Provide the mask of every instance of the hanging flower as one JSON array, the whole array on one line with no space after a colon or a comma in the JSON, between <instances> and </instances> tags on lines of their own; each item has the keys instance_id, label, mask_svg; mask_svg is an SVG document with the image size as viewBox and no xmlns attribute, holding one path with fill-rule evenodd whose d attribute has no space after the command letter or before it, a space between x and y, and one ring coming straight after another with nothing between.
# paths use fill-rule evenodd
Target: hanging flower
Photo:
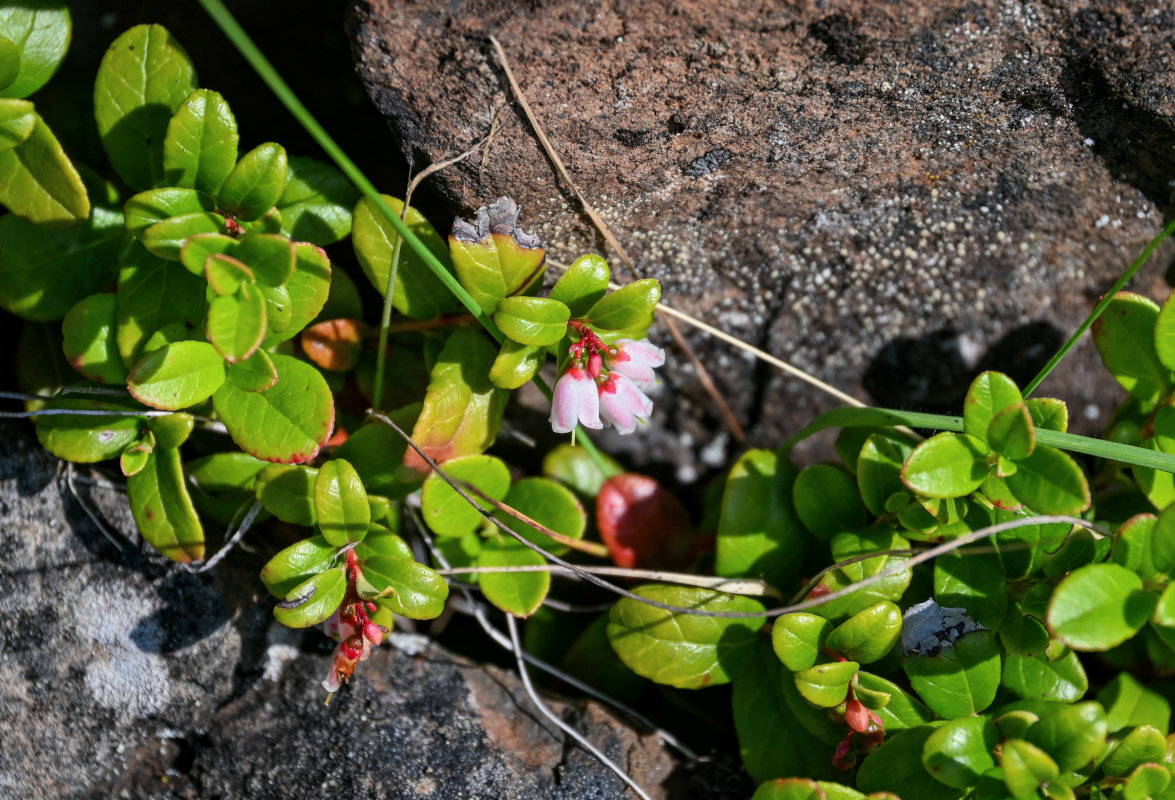
<instances>
[{"instance_id":1,"label":"hanging flower","mask_svg":"<svg viewBox=\"0 0 1175 800\"><path fill-rule=\"evenodd\" d=\"M665 361L664 350L651 344L648 340L619 339L615 344L615 354L606 360L610 370L630 379L640 390L649 390L656 382L654 368L662 366Z\"/></svg>"},{"instance_id":2,"label":"hanging flower","mask_svg":"<svg viewBox=\"0 0 1175 800\"><path fill-rule=\"evenodd\" d=\"M552 424L552 429L557 433L568 433L576 427L577 422L589 428L598 429L602 427L599 411L600 402L595 382L583 368L573 366L559 378L554 389L551 414L549 420Z\"/></svg>"},{"instance_id":3,"label":"hanging flower","mask_svg":"<svg viewBox=\"0 0 1175 800\"><path fill-rule=\"evenodd\" d=\"M647 420L652 411L653 403L637 386L633 381L618 372L612 372L599 387L599 401L601 418L612 426L621 434L628 434L635 431L638 419L643 422Z\"/></svg>"}]
</instances>

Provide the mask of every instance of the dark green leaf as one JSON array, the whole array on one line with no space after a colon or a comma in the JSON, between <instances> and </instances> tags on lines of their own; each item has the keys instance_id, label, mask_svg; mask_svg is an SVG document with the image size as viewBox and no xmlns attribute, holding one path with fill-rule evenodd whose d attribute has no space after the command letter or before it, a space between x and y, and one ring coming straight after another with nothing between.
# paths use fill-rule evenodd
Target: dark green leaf
<instances>
[{"instance_id":1,"label":"dark green leaf","mask_svg":"<svg viewBox=\"0 0 1175 800\"><path fill-rule=\"evenodd\" d=\"M37 91L52 77L64 59L71 37L71 20L67 4L58 0L23 0L18 3L7 3L0 7L0 35L18 48L19 60L17 73L1 87L0 97L23 98Z\"/></svg>"},{"instance_id":2,"label":"dark green leaf","mask_svg":"<svg viewBox=\"0 0 1175 800\"><path fill-rule=\"evenodd\" d=\"M215 493L222 492L253 491L254 479L268 464L239 451L229 451L206 456L189 462L187 466L188 475L202 491Z\"/></svg>"},{"instance_id":3,"label":"dark green leaf","mask_svg":"<svg viewBox=\"0 0 1175 800\"><path fill-rule=\"evenodd\" d=\"M185 99L169 122L163 144L163 159L164 179L168 185L193 188L209 196L215 196L236 164L238 139L237 124L228 105L219 93L205 89L198 89Z\"/></svg>"},{"instance_id":4,"label":"dark green leaf","mask_svg":"<svg viewBox=\"0 0 1175 800\"><path fill-rule=\"evenodd\" d=\"M521 344L546 347L557 343L567 335L567 323L570 317L569 308L560 302L546 298L517 296L504 298L497 306L493 319L508 338Z\"/></svg>"},{"instance_id":5,"label":"dark green leaf","mask_svg":"<svg viewBox=\"0 0 1175 800\"><path fill-rule=\"evenodd\" d=\"M341 566L319 572L290 591L285 598L274 610L274 615L278 622L292 628L305 628L321 623L331 616L340 606L346 594L347 582L343 567Z\"/></svg>"},{"instance_id":6,"label":"dark green leaf","mask_svg":"<svg viewBox=\"0 0 1175 800\"><path fill-rule=\"evenodd\" d=\"M807 537L792 502L792 487L798 473L788 458L771 450L753 449L742 455L731 470L725 484L717 530L715 565L716 574L728 577L751 577L760 578L775 586L783 586L798 577L807 545Z\"/></svg>"},{"instance_id":7,"label":"dark green leaf","mask_svg":"<svg viewBox=\"0 0 1175 800\"><path fill-rule=\"evenodd\" d=\"M364 580L377 592L377 596L395 613L409 618L421 620L433 619L442 613L448 594L448 585L441 576L427 567L411 559L389 555L374 555L363 560L361 567Z\"/></svg>"},{"instance_id":8,"label":"dark green leaf","mask_svg":"<svg viewBox=\"0 0 1175 800\"><path fill-rule=\"evenodd\" d=\"M226 373L223 359L210 344L196 341L185 341L167 345L144 356L131 370L127 380L128 389L134 397L144 404L163 410L177 410L197 404L212 396L225 381Z\"/></svg>"},{"instance_id":9,"label":"dark green leaf","mask_svg":"<svg viewBox=\"0 0 1175 800\"><path fill-rule=\"evenodd\" d=\"M977 631L962 636L954 645L933 656L907 656L903 661L903 666L913 688L930 709L941 717L948 718L970 715L985 710L994 700L1001 681L1000 650L992 631Z\"/></svg>"},{"instance_id":10,"label":"dark green leaf","mask_svg":"<svg viewBox=\"0 0 1175 800\"><path fill-rule=\"evenodd\" d=\"M315 512L315 487L318 470L306 466L268 465L257 474L253 487L257 498L265 509L284 522L309 527L315 525L317 520Z\"/></svg>"},{"instance_id":11,"label":"dark green leaf","mask_svg":"<svg viewBox=\"0 0 1175 800\"><path fill-rule=\"evenodd\" d=\"M261 571L260 576L267 589L276 597L285 597L296 587L313 576L333 566L337 557L338 549L330 544L321 536L313 536L293 544L279 552L268 561Z\"/></svg>"},{"instance_id":12,"label":"dark green leaf","mask_svg":"<svg viewBox=\"0 0 1175 800\"><path fill-rule=\"evenodd\" d=\"M976 785L981 775L996 765L992 753L997 743L997 730L989 719L982 717L965 717L949 720L930 735L923 746L921 761L928 773L942 783L955 789L966 789Z\"/></svg>"},{"instance_id":13,"label":"dark green leaf","mask_svg":"<svg viewBox=\"0 0 1175 800\"><path fill-rule=\"evenodd\" d=\"M860 498L855 481L843 471L829 465L817 465L801 470L792 487L792 497L796 514L807 528L818 538L827 540L837 533L854 531L865 526L866 510Z\"/></svg>"},{"instance_id":14,"label":"dark green leaf","mask_svg":"<svg viewBox=\"0 0 1175 800\"><path fill-rule=\"evenodd\" d=\"M1080 660L1073 651L1068 651L1066 655L1054 661L1050 661L1042 655L1025 656L1008 654L1004 665L1002 685L1016 696L1026 699L1042 699L1070 703L1082 698L1088 689L1088 680Z\"/></svg>"},{"instance_id":15,"label":"dark green leaf","mask_svg":"<svg viewBox=\"0 0 1175 800\"><path fill-rule=\"evenodd\" d=\"M1156 356L1161 365L1169 371L1175 371L1175 292L1164 303L1160 309L1155 321L1154 334L1154 344Z\"/></svg>"},{"instance_id":16,"label":"dark green leaf","mask_svg":"<svg viewBox=\"0 0 1175 800\"><path fill-rule=\"evenodd\" d=\"M284 147L269 141L244 154L224 180L217 195L217 207L241 221L251 221L259 219L277 203L286 185L287 157Z\"/></svg>"},{"instance_id":17,"label":"dark green leaf","mask_svg":"<svg viewBox=\"0 0 1175 800\"><path fill-rule=\"evenodd\" d=\"M12 212L35 223L57 227L72 226L90 217L91 206L83 181L47 124L34 111L35 123L29 135L18 145L0 150L0 202Z\"/></svg>"},{"instance_id":18,"label":"dark green leaf","mask_svg":"<svg viewBox=\"0 0 1175 800\"><path fill-rule=\"evenodd\" d=\"M524 572L486 572L479 573L479 584L487 600L501 610L519 617L527 617L534 613L546 597L550 587L550 573L546 571ZM542 566L547 563L544 557L512 538L494 533L485 540L478 555L478 566L482 568L532 566Z\"/></svg>"},{"instance_id":19,"label":"dark green leaf","mask_svg":"<svg viewBox=\"0 0 1175 800\"><path fill-rule=\"evenodd\" d=\"M16 79L20 71L21 48L10 39L4 36L0 36L0 90L8 88ZM18 100L15 102L27 102Z\"/></svg>"},{"instance_id":20,"label":"dark green leaf","mask_svg":"<svg viewBox=\"0 0 1175 800\"><path fill-rule=\"evenodd\" d=\"M1162 731L1169 730L1171 711L1169 703L1163 696L1139 683L1136 679L1127 673L1121 671L1098 692L1096 699L1107 711L1108 730L1112 733L1131 726L1150 725Z\"/></svg>"},{"instance_id":21,"label":"dark green leaf","mask_svg":"<svg viewBox=\"0 0 1175 800\"><path fill-rule=\"evenodd\" d=\"M934 572L935 599L941 606L965 609L968 615L983 626L996 628L1004 618L1006 608L1008 587L998 556L994 554L973 554L963 555L956 552L942 555L935 561Z\"/></svg>"},{"instance_id":22,"label":"dark green leaf","mask_svg":"<svg viewBox=\"0 0 1175 800\"><path fill-rule=\"evenodd\" d=\"M1018 498L1035 511L1042 514L1074 514L1082 512L1090 506L1091 500L1088 482L1080 467L1068 454L1049 446L1038 445L1028 458L1017 463L1017 472L1006 479L1008 487Z\"/></svg>"},{"instance_id":23,"label":"dark green leaf","mask_svg":"<svg viewBox=\"0 0 1175 800\"><path fill-rule=\"evenodd\" d=\"M902 481L912 490L924 496L939 498L952 498L965 496L979 487L989 471L982 441L967 434L941 433L920 444L911 454L902 467Z\"/></svg>"},{"instance_id":24,"label":"dark green leaf","mask_svg":"<svg viewBox=\"0 0 1175 800\"><path fill-rule=\"evenodd\" d=\"M371 515L366 492L357 472L349 463L341 459L333 459L320 467L315 482L314 496L315 514L318 525L325 539L334 546L340 547L363 539L371 523Z\"/></svg>"},{"instance_id":25,"label":"dark green leaf","mask_svg":"<svg viewBox=\"0 0 1175 800\"><path fill-rule=\"evenodd\" d=\"M476 529L483 519L480 512L459 495L439 474L432 472L425 481L421 497L421 511L425 522L434 533L441 536L462 536ZM493 456L481 455L471 455L450 460L443 465L444 472L456 481L470 484L486 495L496 500L502 500L510 487L510 475L505 463ZM475 493L469 493L486 510L493 510L486 501L480 501Z\"/></svg>"},{"instance_id":26,"label":"dark green leaf","mask_svg":"<svg viewBox=\"0 0 1175 800\"><path fill-rule=\"evenodd\" d=\"M201 559L204 554L204 532L188 493L178 449L155 449L145 468L127 478L127 497L136 524L144 539L172 561L185 562Z\"/></svg>"},{"instance_id":27,"label":"dark green leaf","mask_svg":"<svg viewBox=\"0 0 1175 800\"><path fill-rule=\"evenodd\" d=\"M629 284L603 298L590 309L587 316L589 324L602 330L615 331L648 326L651 321L661 294L660 283L654 279L642 279Z\"/></svg>"},{"instance_id":28,"label":"dark green leaf","mask_svg":"<svg viewBox=\"0 0 1175 800\"><path fill-rule=\"evenodd\" d=\"M856 787L865 792L877 792L888 791L900 794L903 800L955 800L963 796L963 790L945 788L943 784L931 777L922 764L921 758L926 743L938 725L923 725L903 731L888 739L862 763L857 775Z\"/></svg>"},{"instance_id":29,"label":"dark green leaf","mask_svg":"<svg viewBox=\"0 0 1175 800\"><path fill-rule=\"evenodd\" d=\"M1128 292L1119 292L1092 327L1094 343L1107 369L1130 394L1143 402L1152 403L1172 390L1172 374L1159 360L1155 347L1156 321L1160 310L1154 302L1140 295Z\"/></svg>"},{"instance_id":30,"label":"dark green leaf","mask_svg":"<svg viewBox=\"0 0 1175 800\"><path fill-rule=\"evenodd\" d=\"M115 338L116 320L116 299L114 294L96 294L82 300L71 309L63 321L63 351L66 358L73 367L86 378L100 383L121 384L126 380L127 371L119 355Z\"/></svg>"},{"instance_id":31,"label":"dark green leaf","mask_svg":"<svg viewBox=\"0 0 1175 800\"><path fill-rule=\"evenodd\" d=\"M610 270L605 259L595 254L587 254L577 259L558 280L550 293L550 298L561 302L568 306L573 318L580 318L587 314L606 293L610 279Z\"/></svg>"},{"instance_id":32,"label":"dark green leaf","mask_svg":"<svg viewBox=\"0 0 1175 800\"><path fill-rule=\"evenodd\" d=\"M359 192L335 166L311 158L292 157L288 161L287 180L284 190L276 205L281 213L283 231L295 240L308 242L323 247L341 240L350 233L352 221L351 209L359 198Z\"/></svg>"},{"instance_id":33,"label":"dark green leaf","mask_svg":"<svg viewBox=\"0 0 1175 800\"><path fill-rule=\"evenodd\" d=\"M1149 618L1156 598L1144 590L1141 579L1133 572L1116 564L1093 564L1076 569L1055 588L1049 605L1047 622L1052 633L1069 646L1081 651L1103 651L1122 643L1139 631Z\"/></svg>"}]
</instances>

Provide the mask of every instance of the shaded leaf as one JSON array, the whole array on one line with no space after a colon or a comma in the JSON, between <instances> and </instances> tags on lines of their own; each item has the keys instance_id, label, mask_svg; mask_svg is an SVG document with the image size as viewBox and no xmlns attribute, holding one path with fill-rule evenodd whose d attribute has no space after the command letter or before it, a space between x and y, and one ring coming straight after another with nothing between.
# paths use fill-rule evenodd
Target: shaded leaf
<instances>
[{"instance_id":1,"label":"shaded leaf","mask_svg":"<svg viewBox=\"0 0 1175 800\"><path fill-rule=\"evenodd\" d=\"M286 186L276 205L281 212L283 231L293 239L308 242L323 247L341 240L350 233L352 222L351 210L361 194L335 166L311 158L291 157L288 161Z\"/></svg>"},{"instance_id":2,"label":"shaded leaf","mask_svg":"<svg viewBox=\"0 0 1175 800\"><path fill-rule=\"evenodd\" d=\"M1172 390L1172 374L1159 360L1155 347L1155 330L1159 309L1154 302L1140 295L1128 292L1118 292L1092 328L1094 343L1106 367L1127 392L1141 401L1152 403Z\"/></svg>"},{"instance_id":3,"label":"shaded leaf","mask_svg":"<svg viewBox=\"0 0 1175 800\"><path fill-rule=\"evenodd\" d=\"M716 539L715 571L719 576L760 578L775 586L783 586L798 577L807 547L807 535L793 505L791 488L799 473L787 457L770 450L753 449L742 455L731 469L724 486Z\"/></svg>"},{"instance_id":4,"label":"shaded leaf","mask_svg":"<svg viewBox=\"0 0 1175 800\"><path fill-rule=\"evenodd\" d=\"M827 540L836 534L856 530L865 526L866 511L853 479L843 471L829 465L817 465L801 470L792 487L792 496L796 514L811 533L818 538Z\"/></svg>"},{"instance_id":5,"label":"shaded leaf","mask_svg":"<svg viewBox=\"0 0 1175 800\"><path fill-rule=\"evenodd\" d=\"M487 572L479 573L479 584L487 600L501 610L519 617L527 617L534 613L545 599L550 587L550 573L546 571L526 572ZM544 557L510 537L492 533L483 543L477 559L478 567L485 568L521 566L542 566L547 563Z\"/></svg>"},{"instance_id":6,"label":"shaded leaf","mask_svg":"<svg viewBox=\"0 0 1175 800\"><path fill-rule=\"evenodd\" d=\"M315 487L318 470L309 467L273 464L268 465L257 474L252 486L257 498L266 510L284 522L309 527L316 524Z\"/></svg>"},{"instance_id":7,"label":"shaded leaf","mask_svg":"<svg viewBox=\"0 0 1175 800\"><path fill-rule=\"evenodd\" d=\"M114 294L95 294L82 300L71 309L63 321L63 352L70 365L86 378L100 383L121 384L126 380L127 370L120 357L115 339L116 319L116 299Z\"/></svg>"},{"instance_id":8,"label":"shaded leaf","mask_svg":"<svg viewBox=\"0 0 1175 800\"><path fill-rule=\"evenodd\" d=\"M205 288L203 280L147 252L134 244L119 271L117 298L118 327L117 338L119 350L125 364L130 367L139 361L150 338L166 326L175 326L187 332L199 331L204 316Z\"/></svg>"},{"instance_id":9,"label":"shaded leaf","mask_svg":"<svg viewBox=\"0 0 1175 800\"><path fill-rule=\"evenodd\" d=\"M71 39L71 20L67 3L53 0L24 0L19 3L7 3L0 7L0 36L9 41L17 51L17 68L10 78L0 82L0 97L23 98L35 92L49 80L63 61Z\"/></svg>"},{"instance_id":10,"label":"shaded leaf","mask_svg":"<svg viewBox=\"0 0 1175 800\"><path fill-rule=\"evenodd\" d=\"M365 325L360 320L342 319L330 319L313 325L302 332L301 341L302 347L308 358L320 367L331 371L344 372L353 369L359 361Z\"/></svg>"},{"instance_id":11,"label":"shaded leaf","mask_svg":"<svg viewBox=\"0 0 1175 800\"><path fill-rule=\"evenodd\" d=\"M856 786L862 791L869 792L889 791L900 794L903 800L954 800L963 796L965 790L945 788L943 784L931 777L922 764L921 758L926 743L938 725L923 725L903 731L888 739L863 762L857 774Z\"/></svg>"},{"instance_id":12,"label":"shaded leaf","mask_svg":"<svg viewBox=\"0 0 1175 800\"><path fill-rule=\"evenodd\" d=\"M607 479L596 498L596 519L601 537L615 563L625 568L680 567L687 563L693 554L690 520L686 511L676 496L653 478L635 473L625 473Z\"/></svg>"},{"instance_id":13,"label":"shaded leaf","mask_svg":"<svg viewBox=\"0 0 1175 800\"><path fill-rule=\"evenodd\" d=\"M1025 656L1012 654L1007 655L1001 681L1002 686L1017 696L1026 699L1042 699L1071 703L1083 697L1089 685L1084 669L1075 652L1069 651L1066 655L1054 661L1050 661L1042 655Z\"/></svg>"},{"instance_id":14,"label":"shaded leaf","mask_svg":"<svg viewBox=\"0 0 1175 800\"><path fill-rule=\"evenodd\" d=\"M983 717L964 717L947 721L930 735L923 746L921 757L922 764L930 775L942 783L956 789L966 789L976 785L981 775L996 765L992 754L997 744L997 730L990 720Z\"/></svg>"},{"instance_id":15,"label":"shaded leaf","mask_svg":"<svg viewBox=\"0 0 1175 800\"><path fill-rule=\"evenodd\" d=\"M528 476L511 485L504 499L506 505L552 530L573 539L582 539L586 528L587 516L583 506L570 490L550 479ZM498 511L494 514L501 522L524 538L557 555L566 553L568 548L502 511Z\"/></svg>"}]
</instances>

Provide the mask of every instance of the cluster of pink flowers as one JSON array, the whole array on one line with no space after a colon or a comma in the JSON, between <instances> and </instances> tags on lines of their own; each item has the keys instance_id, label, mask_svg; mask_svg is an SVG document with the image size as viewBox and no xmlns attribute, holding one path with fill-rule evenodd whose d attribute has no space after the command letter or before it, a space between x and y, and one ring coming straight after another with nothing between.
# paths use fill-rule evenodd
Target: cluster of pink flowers
<instances>
[{"instance_id":1,"label":"cluster of pink flowers","mask_svg":"<svg viewBox=\"0 0 1175 800\"><path fill-rule=\"evenodd\" d=\"M372 646L378 646L386 633L385 629L371 621L368 615L376 610L375 605L358 597L355 586L360 573L357 559L351 549L347 554L348 591L339 608L322 625L328 636L338 641L333 653L330 671L322 686L327 692L334 693L340 688L341 683L349 680L358 662L364 661L369 657Z\"/></svg>"},{"instance_id":2,"label":"cluster of pink flowers","mask_svg":"<svg viewBox=\"0 0 1175 800\"><path fill-rule=\"evenodd\" d=\"M643 393L655 384L654 368L661 366L665 361L664 351L645 340L620 339L611 346L606 345L590 328L576 319L570 323L581 338L570 347L570 360L554 389L550 422L555 433L568 433L581 423L585 428L601 429L606 422L622 434L633 433L638 422L647 420L652 411L652 401Z\"/></svg>"}]
</instances>

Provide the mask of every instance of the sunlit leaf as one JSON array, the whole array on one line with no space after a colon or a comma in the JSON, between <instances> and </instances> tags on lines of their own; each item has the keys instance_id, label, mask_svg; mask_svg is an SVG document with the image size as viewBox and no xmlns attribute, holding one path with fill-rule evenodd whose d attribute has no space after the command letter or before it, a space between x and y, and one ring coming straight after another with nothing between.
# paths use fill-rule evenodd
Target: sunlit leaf
<instances>
[{"instance_id":1,"label":"sunlit leaf","mask_svg":"<svg viewBox=\"0 0 1175 800\"><path fill-rule=\"evenodd\" d=\"M0 93L0 97L23 98L38 90L53 76L63 60L70 43L72 28L68 5L60 0L24 0L18 3L7 3L0 7L0 36L12 43L17 49L19 58L17 70L10 81L5 81Z\"/></svg>"},{"instance_id":2,"label":"sunlit leaf","mask_svg":"<svg viewBox=\"0 0 1175 800\"><path fill-rule=\"evenodd\" d=\"M176 410L189 407L208 399L225 382L226 374L224 361L212 346L204 342L184 341L164 346L146 355L130 370L126 385L134 397L145 404L162 410Z\"/></svg>"},{"instance_id":3,"label":"sunlit leaf","mask_svg":"<svg viewBox=\"0 0 1175 800\"><path fill-rule=\"evenodd\" d=\"M254 148L243 156L226 176L217 194L217 206L223 211L242 221L256 221L278 202L286 185L287 156L284 148L274 142L268 142Z\"/></svg>"},{"instance_id":4,"label":"sunlit leaf","mask_svg":"<svg viewBox=\"0 0 1175 800\"><path fill-rule=\"evenodd\" d=\"M169 122L163 144L163 165L165 182L172 186L193 188L209 196L215 196L237 162L238 133L236 121L223 97L216 92L206 89L197 89L185 99Z\"/></svg>"},{"instance_id":5,"label":"sunlit leaf","mask_svg":"<svg viewBox=\"0 0 1175 800\"><path fill-rule=\"evenodd\" d=\"M145 467L127 478L127 498L138 529L149 543L167 557L178 562L186 562L202 558L204 554L204 532L188 493L178 450L160 448L155 450Z\"/></svg>"},{"instance_id":6,"label":"sunlit leaf","mask_svg":"<svg viewBox=\"0 0 1175 800\"><path fill-rule=\"evenodd\" d=\"M1119 292L1092 327L1094 343L1106 367L1119 383L1133 396L1144 402L1153 402L1172 391L1172 372L1160 362L1155 347L1155 330L1159 309L1154 302L1140 295L1128 292Z\"/></svg>"},{"instance_id":7,"label":"sunlit leaf","mask_svg":"<svg viewBox=\"0 0 1175 800\"><path fill-rule=\"evenodd\" d=\"M323 247L341 240L350 233L352 222L351 210L359 196L359 192L335 166L314 159L303 157L292 157L288 159L287 180L284 190L276 205L281 212L283 231L293 239L308 242Z\"/></svg>"},{"instance_id":8,"label":"sunlit leaf","mask_svg":"<svg viewBox=\"0 0 1175 800\"><path fill-rule=\"evenodd\" d=\"M367 494L357 472L349 463L341 459L333 459L320 466L315 482L314 495L315 514L318 526L324 537L331 544L340 547L363 539L371 523L371 515Z\"/></svg>"}]
</instances>

